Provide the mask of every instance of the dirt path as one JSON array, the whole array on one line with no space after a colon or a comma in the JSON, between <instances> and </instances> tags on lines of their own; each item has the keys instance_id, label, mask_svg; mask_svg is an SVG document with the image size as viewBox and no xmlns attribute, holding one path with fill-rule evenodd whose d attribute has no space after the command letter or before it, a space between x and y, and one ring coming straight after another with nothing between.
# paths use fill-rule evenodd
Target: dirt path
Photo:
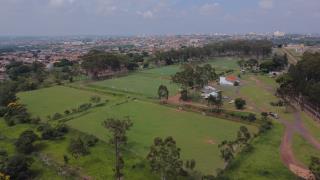
<instances>
[{"instance_id":1,"label":"dirt path","mask_svg":"<svg viewBox=\"0 0 320 180\"><path fill-rule=\"evenodd\" d=\"M314 177L307 167L306 167L300 162L295 158L294 152L292 148L292 143L294 134L297 133L300 135L307 141L317 149L320 150L320 142L316 140L310 132L304 127L303 122L301 118L301 112L297 109L295 109L294 116L294 122L290 121L280 118L279 120L285 127L285 131L282 140L280 148L280 152L281 158L284 164L295 174L300 177L304 179L315 179ZM258 79L254 77L252 77L249 79L255 81L256 85L266 90L271 93L275 93L274 92L273 88L265 84ZM261 107L256 107L257 109L261 109Z\"/></svg>"}]
</instances>

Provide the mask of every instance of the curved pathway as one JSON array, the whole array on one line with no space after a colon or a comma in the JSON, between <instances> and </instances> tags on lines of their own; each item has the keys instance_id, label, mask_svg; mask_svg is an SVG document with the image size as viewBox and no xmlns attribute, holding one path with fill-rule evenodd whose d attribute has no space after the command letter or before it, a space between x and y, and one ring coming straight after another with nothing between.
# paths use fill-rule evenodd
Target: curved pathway
<instances>
[{"instance_id":1,"label":"curved pathway","mask_svg":"<svg viewBox=\"0 0 320 180\"><path fill-rule=\"evenodd\" d=\"M303 124L303 120L301 118L301 114L300 110L294 108L295 112L294 113L294 120L293 122L280 118L279 120L285 127L285 131L282 140L280 148L280 152L281 158L285 165L295 174L301 178L311 180L315 179L315 178L308 168L296 159L292 148L292 142L293 136L296 132L300 135L313 146L317 149L320 150L320 142L305 128ZM265 84L258 79L254 77L251 77L251 80L255 81L256 85L262 88L271 93L275 93L274 92L273 88L268 85ZM256 107L259 109L261 108Z\"/></svg>"}]
</instances>

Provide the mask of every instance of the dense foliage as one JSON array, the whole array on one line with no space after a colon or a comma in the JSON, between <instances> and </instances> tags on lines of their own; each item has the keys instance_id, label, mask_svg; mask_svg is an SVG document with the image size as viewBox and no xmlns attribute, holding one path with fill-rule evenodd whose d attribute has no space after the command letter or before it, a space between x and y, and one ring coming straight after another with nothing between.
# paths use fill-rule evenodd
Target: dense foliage
<instances>
[{"instance_id":1,"label":"dense foliage","mask_svg":"<svg viewBox=\"0 0 320 180\"><path fill-rule=\"evenodd\" d=\"M280 83L280 89L277 91L281 94L291 97L301 97L302 100L306 100L319 107L320 105L320 53L312 53L306 52L303 56L301 61L300 61L295 65L290 66L288 73L285 74L277 79L277 82Z\"/></svg>"},{"instance_id":2,"label":"dense foliage","mask_svg":"<svg viewBox=\"0 0 320 180\"><path fill-rule=\"evenodd\" d=\"M103 51L92 50L81 58L82 60L81 66L88 74L92 76L92 78L97 78L104 75L103 74L104 72L109 71L114 72L119 71L123 68L127 68L127 67L129 60L127 56L126 55L103 52Z\"/></svg>"},{"instance_id":3,"label":"dense foliage","mask_svg":"<svg viewBox=\"0 0 320 180\"><path fill-rule=\"evenodd\" d=\"M190 88L196 87L201 88L208 84L210 80L211 81L217 79L217 74L215 73L215 69L209 64L207 64L203 66L194 66L190 64L187 64L182 67L184 69L180 72L177 72L176 74L172 76L172 81L175 83L179 84L183 87L185 88L192 87Z\"/></svg>"},{"instance_id":4,"label":"dense foliage","mask_svg":"<svg viewBox=\"0 0 320 180\"><path fill-rule=\"evenodd\" d=\"M183 162L180 158L180 148L177 147L175 141L172 137L168 137L164 139L159 138L155 138L154 143L151 147L148 155L147 158L150 164L151 170L156 173L160 175L162 179L176 179L180 172L182 168Z\"/></svg>"},{"instance_id":5,"label":"dense foliage","mask_svg":"<svg viewBox=\"0 0 320 180\"><path fill-rule=\"evenodd\" d=\"M209 44L202 47L187 47L177 50L173 50L165 52L160 52L156 53L155 61L164 61L167 65L179 62L186 62L192 60L204 60L209 57L224 56L251 56L264 57L269 55L272 51L272 42L264 40L254 41L239 40L237 41L226 41Z\"/></svg>"}]
</instances>

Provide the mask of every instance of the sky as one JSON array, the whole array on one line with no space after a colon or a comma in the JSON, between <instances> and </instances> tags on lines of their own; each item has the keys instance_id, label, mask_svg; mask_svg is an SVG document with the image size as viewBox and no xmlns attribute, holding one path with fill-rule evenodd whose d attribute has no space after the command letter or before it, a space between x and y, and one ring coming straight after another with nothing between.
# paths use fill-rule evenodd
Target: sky
<instances>
[{"instance_id":1,"label":"sky","mask_svg":"<svg viewBox=\"0 0 320 180\"><path fill-rule=\"evenodd\" d=\"M139 35L176 34L209 33L236 33L259 32L272 32L277 30L292 33L320 33L320 0L0 0L0 35L23 35L34 36L53 35Z\"/></svg>"}]
</instances>

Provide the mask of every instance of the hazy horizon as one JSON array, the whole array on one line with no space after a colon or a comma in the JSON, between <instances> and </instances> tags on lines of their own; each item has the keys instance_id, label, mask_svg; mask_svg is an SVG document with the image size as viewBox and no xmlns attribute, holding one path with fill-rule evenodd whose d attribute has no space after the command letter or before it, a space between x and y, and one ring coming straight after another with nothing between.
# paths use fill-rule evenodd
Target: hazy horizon
<instances>
[{"instance_id":1,"label":"hazy horizon","mask_svg":"<svg viewBox=\"0 0 320 180\"><path fill-rule=\"evenodd\" d=\"M240 34L252 32L262 33L280 31L291 33L320 33L320 24L318 23L320 19L320 1L316 0L248 0L244 1L228 0L204 0L200 1L192 0L122 0L51 0L0 0L0 36L84 36L88 35L99 36L124 36L143 35L208 34L213 33Z\"/></svg>"}]
</instances>

